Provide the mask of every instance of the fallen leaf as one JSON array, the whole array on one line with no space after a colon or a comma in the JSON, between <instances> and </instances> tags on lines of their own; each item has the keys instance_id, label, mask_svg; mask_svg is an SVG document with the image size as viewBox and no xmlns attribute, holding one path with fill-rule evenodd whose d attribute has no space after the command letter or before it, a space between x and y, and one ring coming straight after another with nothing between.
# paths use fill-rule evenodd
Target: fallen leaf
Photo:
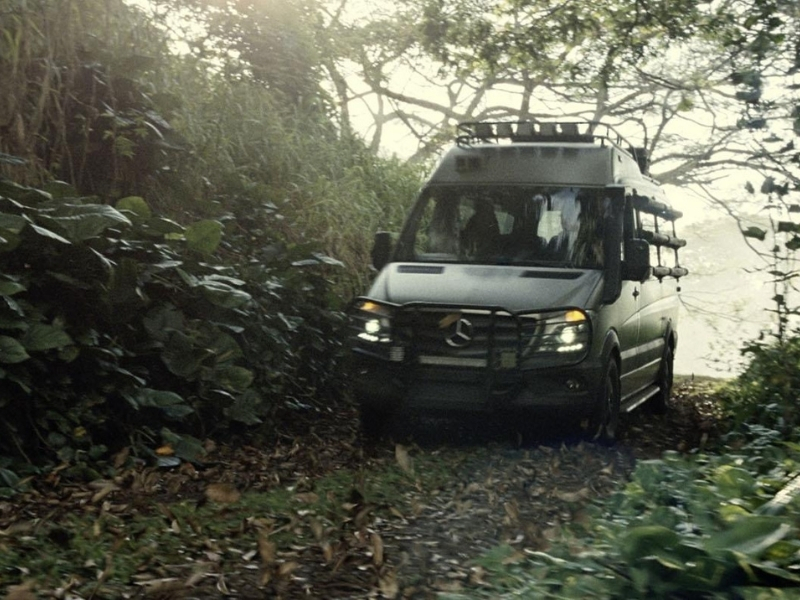
<instances>
[{"instance_id":1,"label":"fallen leaf","mask_svg":"<svg viewBox=\"0 0 800 600\"><path fill-rule=\"evenodd\" d=\"M378 533L372 533L371 538L372 547L373 551L373 563L379 567L383 565L384 559L384 545L382 539Z\"/></svg>"},{"instance_id":2,"label":"fallen leaf","mask_svg":"<svg viewBox=\"0 0 800 600\"><path fill-rule=\"evenodd\" d=\"M222 594L226 596L230 595L230 591L225 580L224 575L219 575L217 579L216 586L217 590Z\"/></svg>"},{"instance_id":3,"label":"fallen leaf","mask_svg":"<svg viewBox=\"0 0 800 600\"><path fill-rule=\"evenodd\" d=\"M299 493L294 496L299 501L308 504L315 504L319 502L319 497L316 493L312 492L306 492L302 493Z\"/></svg>"},{"instance_id":4,"label":"fallen leaf","mask_svg":"<svg viewBox=\"0 0 800 600\"><path fill-rule=\"evenodd\" d=\"M330 564L334 557L334 550L332 546L329 542L325 541L321 543L321 547L326 563Z\"/></svg>"},{"instance_id":5,"label":"fallen leaf","mask_svg":"<svg viewBox=\"0 0 800 600\"><path fill-rule=\"evenodd\" d=\"M170 456L174 454L174 450L171 445L165 445L156 449L155 453L159 456Z\"/></svg>"},{"instance_id":6,"label":"fallen leaf","mask_svg":"<svg viewBox=\"0 0 800 600\"><path fill-rule=\"evenodd\" d=\"M288 561L283 563L282 563L278 569L277 573L279 577L287 577L300 566L298 562L294 561Z\"/></svg>"},{"instance_id":7,"label":"fallen leaf","mask_svg":"<svg viewBox=\"0 0 800 600\"><path fill-rule=\"evenodd\" d=\"M511 523L517 523L519 520L519 510L516 501L504 503L504 509L507 515L511 521Z\"/></svg>"},{"instance_id":8,"label":"fallen leaf","mask_svg":"<svg viewBox=\"0 0 800 600\"><path fill-rule=\"evenodd\" d=\"M113 465L115 469L119 469L126 464L130 455L131 450L131 446L126 446L116 454L113 457Z\"/></svg>"},{"instance_id":9,"label":"fallen leaf","mask_svg":"<svg viewBox=\"0 0 800 600\"><path fill-rule=\"evenodd\" d=\"M574 492L557 492L555 495L557 498L565 502L576 502L587 499L591 494L590 489L586 487Z\"/></svg>"},{"instance_id":10,"label":"fallen leaf","mask_svg":"<svg viewBox=\"0 0 800 600\"><path fill-rule=\"evenodd\" d=\"M206 488L205 495L207 499L217 503L230 504L237 502L241 497L241 493L232 484L226 483L212 483Z\"/></svg>"},{"instance_id":11,"label":"fallen leaf","mask_svg":"<svg viewBox=\"0 0 800 600\"><path fill-rule=\"evenodd\" d=\"M324 534L324 527L322 523L317 519L312 519L309 525L313 535L316 541L321 541Z\"/></svg>"},{"instance_id":12,"label":"fallen leaf","mask_svg":"<svg viewBox=\"0 0 800 600\"><path fill-rule=\"evenodd\" d=\"M110 482L106 482L106 484L102 487L93 495L91 499L91 503L95 504L100 502L106 498L109 494L120 489L118 486Z\"/></svg>"},{"instance_id":13,"label":"fallen leaf","mask_svg":"<svg viewBox=\"0 0 800 600\"><path fill-rule=\"evenodd\" d=\"M469 582L474 585L485 585L486 583L484 579L486 572L484 568L480 566L476 566L471 568L471 573L469 578Z\"/></svg>"},{"instance_id":14,"label":"fallen leaf","mask_svg":"<svg viewBox=\"0 0 800 600\"><path fill-rule=\"evenodd\" d=\"M461 591L463 587L460 581L454 580L438 580L433 583L433 587L438 590L444 592L448 592L455 593Z\"/></svg>"},{"instance_id":15,"label":"fallen leaf","mask_svg":"<svg viewBox=\"0 0 800 600\"><path fill-rule=\"evenodd\" d=\"M395 454L396 460L401 470L408 474L413 474L413 462L406 447L398 443L395 448Z\"/></svg>"},{"instance_id":16,"label":"fallen leaf","mask_svg":"<svg viewBox=\"0 0 800 600\"><path fill-rule=\"evenodd\" d=\"M263 533L258 539L258 546L259 554L264 565L268 566L274 563L276 556L276 547L274 543L269 540Z\"/></svg>"},{"instance_id":17,"label":"fallen leaf","mask_svg":"<svg viewBox=\"0 0 800 600\"><path fill-rule=\"evenodd\" d=\"M397 580L397 576L395 570L388 570L379 576L379 588L383 597L390 599L390 600L396 598L399 592L399 586Z\"/></svg>"}]
</instances>

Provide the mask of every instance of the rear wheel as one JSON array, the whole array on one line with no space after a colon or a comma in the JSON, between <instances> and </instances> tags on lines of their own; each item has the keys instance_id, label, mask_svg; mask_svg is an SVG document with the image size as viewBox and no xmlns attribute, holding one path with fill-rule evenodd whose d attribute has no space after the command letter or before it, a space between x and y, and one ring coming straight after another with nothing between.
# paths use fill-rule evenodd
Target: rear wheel
<instances>
[{"instance_id":1,"label":"rear wheel","mask_svg":"<svg viewBox=\"0 0 800 600\"><path fill-rule=\"evenodd\" d=\"M667 344L664 351L657 381L659 389L658 393L652 398L649 403L652 412L658 414L662 414L666 412L669 399L671 398L674 374L674 354L671 345Z\"/></svg>"},{"instance_id":2,"label":"rear wheel","mask_svg":"<svg viewBox=\"0 0 800 600\"><path fill-rule=\"evenodd\" d=\"M613 444L617 438L620 421L620 392L619 369L617 364L613 357L609 357L602 382L598 390L596 407L587 432L591 440L605 444Z\"/></svg>"}]
</instances>

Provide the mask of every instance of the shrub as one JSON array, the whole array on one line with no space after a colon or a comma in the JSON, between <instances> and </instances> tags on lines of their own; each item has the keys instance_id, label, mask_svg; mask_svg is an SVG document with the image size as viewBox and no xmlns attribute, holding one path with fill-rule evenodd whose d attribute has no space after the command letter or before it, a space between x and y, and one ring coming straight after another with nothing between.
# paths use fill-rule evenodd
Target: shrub
<instances>
[{"instance_id":1,"label":"shrub","mask_svg":"<svg viewBox=\"0 0 800 600\"><path fill-rule=\"evenodd\" d=\"M795 589L785 595L775 589L799 587L797 530L800 525L800 504L796 495L778 493L796 478L800 457L797 445L780 446L778 432L761 430L755 442L719 455L682 456L669 452L661 459L640 462L626 487L590 509L591 517L569 526L547 551L530 552L524 561L494 562L492 576L504 586L507 596L492 590L485 597L582 599L681 598L754 598L797 597Z\"/></svg>"},{"instance_id":2,"label":"shrub","mask_svg":"<svg viewBox=\"0 0 800 600\"><path fill-rule=\"evenodd\" d=\"M786 436L790 436L800 423L800 407L797 402L800 397L800 337L795 336L769 343L758 342L748 345L743 351L751 357L749 365L741 376L724 390L722 397L723 405L733 420L734 428L746 423L759 425L780 431Z\"/></svg>"},{"instance_id":3,"label":"shrub","mask_svg":"<svg viewBox=\"0 0 800 600\"><path fill-rule=\"evenodd\" d=\"M316 390L333 391L340 345L335 331L342 318L331 302L323 272L336 264L319 254L303 261L308 249L279 246L237 255L240 262L226 265L217 257L226 232L222 221L204 220L184 226L153 213L141 197L124 198L113 207L77 195L67 186L55 184L49 192L2 181L0 185L0 254L4 259L0 278L0 454L39 463L57 458L71 463L90 454L93 459L130 442L143 453L166 440L176 442L171 430L193 436L222 433L233 425L249 426L267 422L279 407L330 403L331 396L316 398ZM185 458L201 452L197 443L184 445Z\"/></svg>"}]
</instances>

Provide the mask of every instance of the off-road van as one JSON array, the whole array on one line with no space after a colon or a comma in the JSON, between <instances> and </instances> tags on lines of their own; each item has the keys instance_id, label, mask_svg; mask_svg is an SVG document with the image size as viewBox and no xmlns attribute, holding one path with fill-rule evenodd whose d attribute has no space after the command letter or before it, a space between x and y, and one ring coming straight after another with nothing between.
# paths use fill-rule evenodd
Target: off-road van
<instances>
[{"instance_id":1,"label":"off-road van","mask_svg":"<svg viewBox=\"0 0 800 600\"><path fill-rule=\"evenodd\" d=\"M351 344L354 362L354 392L361 406L362 426L370 433L397 412L415 409L453 411L517 411L534 416L552 409L585 425L591 437L608 441L616 436L620 413L648 401L662 411L671 392L677 333L679 279L687 274L677 255L686 242L675 235L675 222L682 214L670 208L658 183L648 176L645 152L632 147L609 125L591 122L483 122L460 124L456 144L443 157L422 190L395 244L387 232L376 233L372 258L378 274L367 294L354 301L351 313Z\"/></svg>"}]
</instances>

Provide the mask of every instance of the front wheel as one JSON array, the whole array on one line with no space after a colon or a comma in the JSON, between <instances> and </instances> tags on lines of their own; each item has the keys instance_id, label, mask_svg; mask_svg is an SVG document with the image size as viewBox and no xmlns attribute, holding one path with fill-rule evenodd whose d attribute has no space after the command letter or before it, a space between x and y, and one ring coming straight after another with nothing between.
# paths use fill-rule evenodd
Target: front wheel
<instances>
[{"instance_id":1,"label":"front wheel","mask_svg":"<svg viewBox=\"0 0 800 600\"><path fill-rule=\"evenodd\" d=\"M386 433L389 420L389 414L384 410L368 405L361 405L359 411L360 429L364 438L373 440L381 437Z\"/></svg>"},{"instance_id":2,"label":"front wheel","mask_svg":"<svg viewBox=\"0 0 800 600\"><path fill-rule=\"evenodd\" d=\"M674 372L674 354L671 346L668 343L664 351L657 381L659 391L649 402L652 412L656 414L664 414L667 410L668 402L671 397L673 384Z\"/></svg>"},{"instance_id":3,"label":"front wheel","mask_svg":"<svg viewBox=\"0 0 800 600\"><path fill-rule=\"evenodd\" d=\"M620 422L620 392L619 369L617 363L613 357L609 357L605 370L604 376L597 393L597 400L594 414L590 421L588 433L590 439L599 443L612 444L616 441Z\"/></svg>"}]
</instances>

